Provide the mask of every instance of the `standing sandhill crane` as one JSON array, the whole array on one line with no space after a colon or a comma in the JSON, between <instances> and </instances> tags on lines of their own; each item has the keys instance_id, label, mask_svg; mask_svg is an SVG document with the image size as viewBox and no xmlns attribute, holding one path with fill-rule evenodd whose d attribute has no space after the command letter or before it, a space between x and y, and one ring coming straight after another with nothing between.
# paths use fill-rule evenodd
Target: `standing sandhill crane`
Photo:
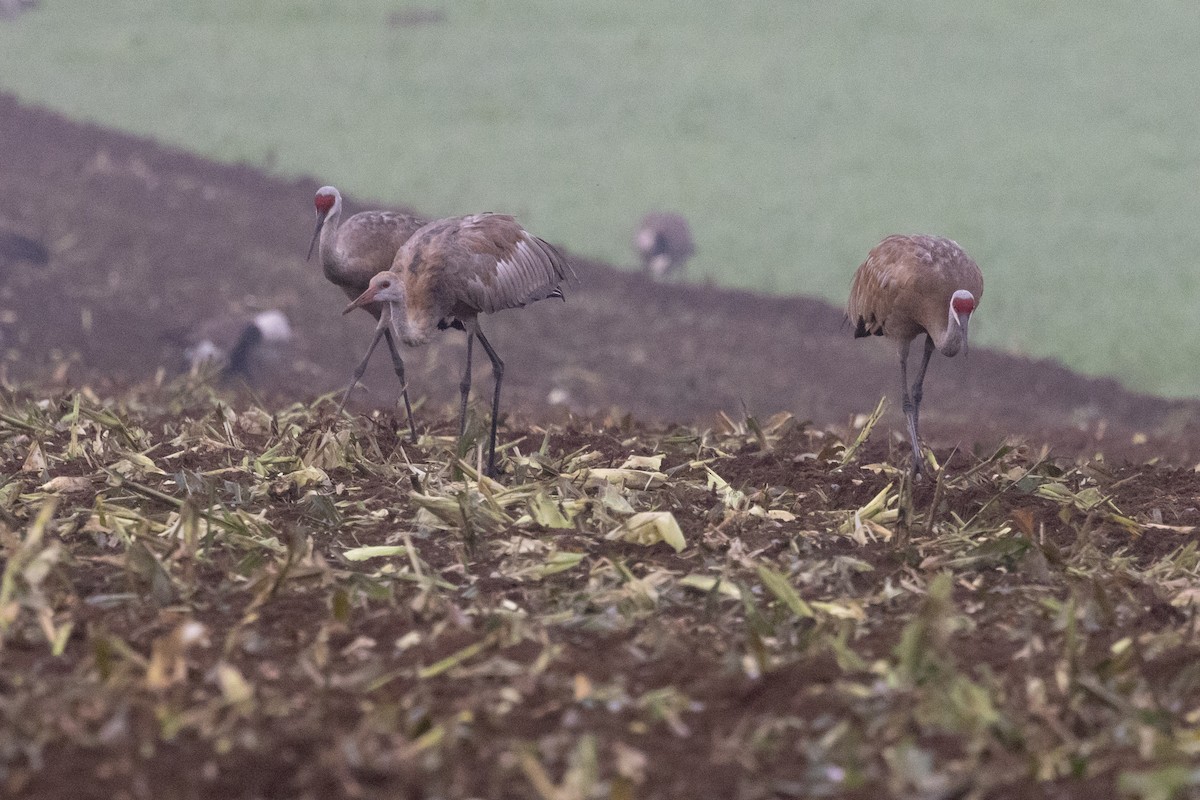
<instances>
[{"instance_id":1,"label":"standing sandhill crane","mask_svg":"<svg viewBox=\"0 0 1200 800\"><path fill-rule=\"evenodd\" d=\"M326 278L345 292L351 300L362 294L375 274L389 269L398 250L427 221L410 215L387 211L367 211L356 214L341 222L342 200L340 192L334 186L322 186L316 193L314 200L317 222L308 254L309 260L319 241L319 255ZM402 395L409 422L411 439L415 443L417 436L407 389L403 360L387 325L377 328L377 334L367 358L357 366L350 388L354 386L365 372L370 353L378 343L380 336L386 338L395 372L402 386ZM382 311L382 304L375 303L362 306L378 320ZM338 408L339 415L347 400L351 389L347 389Z\"/></svg>"},{"instance_id":2,"label":"standing sandhill crane","mask_svg":"<svg viewBox=\"0 0 1200 800\"><path fill-rule=\"evenodd\" d=\"M575 274L564 258L551 245L527 232L512 216L487 213L433 221L416 232L398 252L390 270L373 277L367 290L347 306L346 311L372 303L388 303L391 311L380 318L379 327L388 327L410 347L427 343L435 331L455 327L467 332L466 368L460 386L461 395L460 436L465 432L466 413L471 381L472 344L477 337L493 366L494 387L487 473L495 477L495 456L500 392L504 365L479 326L478 315L522 306L549 297L563 297L560 284Z\"/></svg>"},{"instance_id":3,"label":"standing sandhill crane","mask_svg":"<svg viewBox=\"0 0 1200 800\"><path fill-rule=\"evenodd\" d=\"M876 246L856 272L852 283L847 312L857 338L872 335L891 338L898 343L903 390L903 406L913 451L913 471L920 474L922 461L919 439L919 414L924 376L934 349L949 357L967 349L969 320L983 294L983 278L979 266L951 239L924 235L891 235ZM923 359L910 396L907 378L907 360L912 340L922 333L926 335Z\"/></svg>"},{"instance_id":4,"label":"standing sandhill crane","mask_svg":"<svg viewBox=\"0 0 1200 800\"><path fill-rule=\"evenodd\" d=\"M656 279L662 279L670 273L682 269L688 259L696 253L688 221L681 215L674 212L648 212L642 219L635 234L634 245L642 260L644 272Z\"/></svg>"}]
</instances>

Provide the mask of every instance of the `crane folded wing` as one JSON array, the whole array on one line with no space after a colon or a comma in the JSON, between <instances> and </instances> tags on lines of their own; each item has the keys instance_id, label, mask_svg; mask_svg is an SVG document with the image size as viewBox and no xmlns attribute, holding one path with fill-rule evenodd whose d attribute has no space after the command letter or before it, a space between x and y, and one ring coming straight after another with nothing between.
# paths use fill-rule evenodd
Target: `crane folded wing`
<instances>
[{"instance_id":1,"label":"crane folded wing","mask_svg":"<svg viewBox=\"0 0 1200 800\"><path fill-rule=\"evenodd\" d=\"M466 287L472 301L481 313L491 313L499 310L520 307L532 302L554 296L561 296L560 283L574 277L574 272L563 256L548 243L530 234L507 217L516 234L500 247L477 253L479 268Z\"/></svg>"}]
</instances>

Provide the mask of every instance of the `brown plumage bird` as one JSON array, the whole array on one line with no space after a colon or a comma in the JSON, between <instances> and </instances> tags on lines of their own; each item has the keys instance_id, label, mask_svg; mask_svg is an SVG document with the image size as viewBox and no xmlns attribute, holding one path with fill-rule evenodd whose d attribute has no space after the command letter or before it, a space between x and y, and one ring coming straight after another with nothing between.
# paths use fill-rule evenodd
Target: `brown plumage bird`
<instances>
[{"instance_id":1,"label":"brown plumage bird","mask_svg":"<svg viewBox=\"0 0 1200 800\"><path fill-rule=\"evenodd\" d=\"M487 474L495 476L495 453L500 393L504 364L480 328L478 315L519 307L550 297L564 297L559 285L575 274L568 263L551 245L527 232L513 217L499 214L480 214L433 221L416 232L399 250L390 270L373 277L367 290L347 306L346 312L375 302L388 304L377 327L387 328L411 347L427 343L435 331L456 327L467 332L466 368L461 383L460 437L465 430L466 413L471 381L472 344L477 338L493 364L494 388Z\"/></svg>"},{"instance_id":2,"label":"brown plumage bird","mask_svg":"<svg viewBox=\"0 0 1200 800\"><path fill-rule=\"evenodd\" d=\"M983 277L979 267L956 242L945 238L922 235L891 235L876 246L856 272L852 283L847 313L856 337L885 336L895 341L899 349L903 395L903 406L913 451L913 471L919 474L922 461L919 438L919 415L924 376L934 349L949 357L967 349L969 321L983 294ZM907 360L912 340L922 333L926 335L924 356L910 395L907 376Z\"/></svg>"},{"instance_id":3,"label":"brown plumage bird","mask_svg":"<svg viewBox=\"0 0 1200 800\"><path fill-rule=\"evenodd\" d=\"M647 213L641 220L634 238L634 246L642 260L644 271L653 278L660 279L677 270L682 270L688 259L695 254L695 247L688 222L682 215L674 212L657 211Z\"/></svg>"},{"instance_id":4,"label":"brown plumage bird","mask_svg":"<svg viewBox=\"0 0 1200 800\"><path fill-rule=\"evenodd\" d=\"M425 219L402 213L387 211L364 211L341 220L343 205L341 193L334 186L324 186L317 190L314 200L317 221L307 258L310 259L319 242L319 256L326 278L353 299L366 290L373 275L390 268L397 252L415 231L427 223ZM385 326L378 330L372 351L380 336L387 340L395 372L402 386L402 395L409 422L411 440L415 442L417 436L408 394L403 361L389 329ZM357 366L350 388L360 380L367 367L367 358ZM381 317L382 305L375 303L362 306L377 320ZM339 415L349 396L349 388L343 396L338 411Z\"/></svg>"}]
</instances>

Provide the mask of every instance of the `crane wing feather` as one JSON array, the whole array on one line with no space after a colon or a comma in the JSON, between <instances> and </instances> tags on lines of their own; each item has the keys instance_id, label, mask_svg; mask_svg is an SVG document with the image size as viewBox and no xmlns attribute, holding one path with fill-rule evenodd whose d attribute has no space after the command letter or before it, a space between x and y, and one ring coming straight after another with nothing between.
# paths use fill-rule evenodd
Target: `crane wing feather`
<instances>
[{"instance_id":1,"label":"crane wing feather","mask_svg":"<svg viewBox=\"0 0 1200 800\"><path fill-rule=\"evenodd\" d=\"M473 267L464 287L467 296L463 299L480 313L487 313L517 307L558 294L560 284L574 276L574 272L564 257L552 246L543 240L530 234L511 217L500 215L481 215L468 219L476 224L466 226L464 233L473 254Z\"/></svg>"}]
</instances>

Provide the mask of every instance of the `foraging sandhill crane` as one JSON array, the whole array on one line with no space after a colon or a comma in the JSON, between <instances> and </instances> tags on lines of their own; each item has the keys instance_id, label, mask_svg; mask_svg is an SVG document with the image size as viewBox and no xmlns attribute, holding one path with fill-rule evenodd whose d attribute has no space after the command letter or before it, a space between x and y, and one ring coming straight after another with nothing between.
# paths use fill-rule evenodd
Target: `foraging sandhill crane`
<instances>
[{"instance_id":1,"label":"foraging sandhill crane","mask_svg":"<svg viewBox=\"0 0 1200 800\"><path fill-rule=\"evenodd\" d=\"M677 270L682 270L686 262L696 252L688 221L681 215L674 212L648 212L642 219L635 234L634 247L641 257L644 271L653 278L660 279Z\"/></svg>"},{"instance_id":2,"label":"foraging sandhill crane","mask_svg":"<svg viewBox=\"0 0 1200 800\"><path fill-rule=\"evenodd\" d=\"M286 315L274 308L259 313L248 319L245 315L219 317L203 323L187 337L188 346L185 352L191 371L196 373L204 364L215 364L219 366L222 378L239 374L245 376L250 376L253 354L264 345L273 345L291 341L293 334Z\"/></svg>"},{"instance_id":3,"label":"foraging sandhill crane","mask_svg":"<svg viewBox=\"0 0 1200 800\"><path fill-rule=\"evenodd\" d=\"M913 471L920 474L922 461L919 438L919 414L924 376L934 349L949 357L967 349L969 321L983 294L983 277L979 267L956 242L945 238L921 235L891 235L877 245L856 272L852 283L847 313L856 337L885 336L895 341L899 349L903 395L903 406L913 451ZM907 376L907 361L912 340L922 333L927 335L922 362L910 394Z\"/></svg>"},{"instance_id":4,"label":"foraging sandhill crane","mask_svg":"<svg viewBox=\"0 0 1200 800\"><path fill-rule=\"evenodd\" d=\"M411 215L388 211L368 211L355 214L342 222L342 196L334 186L324 186L317 190L314 200L317 221L307 258L311 259L314 248L319 244L319 256L326 278L344 291L351 300L366 290L373 276L390 268L397 252L415 231L426 224L426 220ZM382 335L387 341L395 372L402 386L402 395L409 422L411 441L416 442L417 436L407 389L403 360L387 325L377 328L377 334L367 357L356 368L350 387L355 386L365 372L370 355ZM382 306L376 303L363 306L377 321L380 317ZM339 416L349 396L348 388L338 407Z\"/></svg>"},{"instance_id":5,"label":"foraging sandhill crane","mask_svg":"<svg viewBox=\"0 0 1200 800\"><path fill-rule=\"evenodd\" d=\"M401 247L390 270L373 277L367 290L347 306L346 311L372 303L387 303L391 308L379 320L378 327L388 327L410 347L427 343L436 329L459 328L467 333L466 367L461 383L460 437L464 433L470 384L473 340L478 339L492 363L494 382L487 474L494 477L499 401L504 364L480 328L478 315L522 306L549 297L564 297L559 285L575 274L564 258L549 244L529 233L511 216L488 213L437 220L421 228Z\"/></svg>"}]
</instances>

